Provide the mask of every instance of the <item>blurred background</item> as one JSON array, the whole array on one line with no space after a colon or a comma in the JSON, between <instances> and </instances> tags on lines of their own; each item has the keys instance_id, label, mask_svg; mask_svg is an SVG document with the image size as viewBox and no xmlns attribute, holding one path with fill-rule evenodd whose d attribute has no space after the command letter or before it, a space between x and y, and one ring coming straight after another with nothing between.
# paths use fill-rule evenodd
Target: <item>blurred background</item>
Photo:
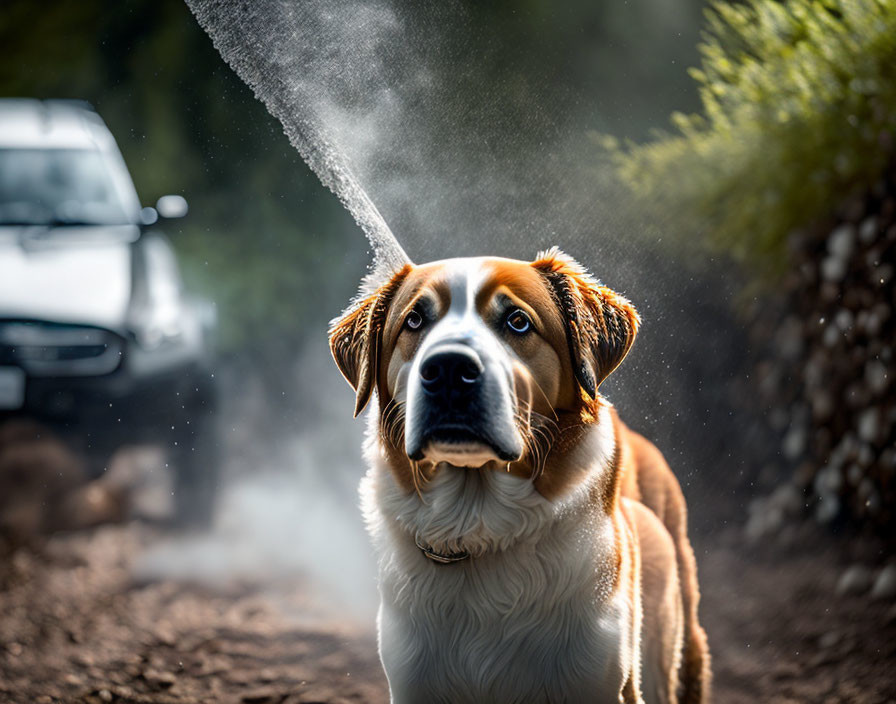
<instances>
[{"instance_id":1,"label":"blurred background","mask_svg":"<svg viewBox=\"0 0 896 704\"><path fill-rule=\"evenodd\" d=\"M633 353L603 389L630 425L654 440L669 460L687 495L720 702L886 702L896 697L890 670L896 662L896 564L892 556L896 467L893 361L896 246L896 5L888 1L755 0L710 6L698 1L423 3L413 7L385 1L225 4L130 1L121 3L6 0L0 11L0 460L0 698L11 701L385 701L372 633L377 587L357 504L363 422L351 420L352 394L329 358L325 328L355 294L373 253L347 204L321 184L334 153L354 175L414 261L483 253L528 258L556 243L635 303L646 321Z\"/></svg>"}]
</instances>

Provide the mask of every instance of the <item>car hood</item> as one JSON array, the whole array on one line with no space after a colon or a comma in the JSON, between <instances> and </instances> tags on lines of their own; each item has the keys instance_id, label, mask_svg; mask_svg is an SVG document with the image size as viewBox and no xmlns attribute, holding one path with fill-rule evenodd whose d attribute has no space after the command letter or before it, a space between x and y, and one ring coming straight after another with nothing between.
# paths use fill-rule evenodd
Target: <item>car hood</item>
<instances>
[{"instance_id":1,"label":"car hood","mask_svg":"<svg viewBox=\"0 0 896 704\"><path fill-rule=\"evenodd\" d=\"M131 226L33 228L0 226L0 317L23 318L97 325L115 330L121 328L126 321L133 283L131 245L139 235L138 227Z\"/></svg>"}]
</instances>

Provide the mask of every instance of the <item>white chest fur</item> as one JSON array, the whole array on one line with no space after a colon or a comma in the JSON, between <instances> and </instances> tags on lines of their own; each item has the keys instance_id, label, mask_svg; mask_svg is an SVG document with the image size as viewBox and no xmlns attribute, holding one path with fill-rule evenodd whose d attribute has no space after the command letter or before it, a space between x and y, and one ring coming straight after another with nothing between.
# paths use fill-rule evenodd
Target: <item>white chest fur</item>
<instances>
[{"instance_id":1,"label":"white chest fur","mask_svg":"<svg viewBox=\"0 0 896 704\"><path fill-rule=\"evenodd\" d=\"M587 502L588 485L559 502L547 502L526 480L499 472L483 472L446 467L438 472L424 493L425 503L416 495L403 492L371 446L371 467L361 486L362 505L378 556L381 603L378 621L380 651L394 702L615 702L631 664L631 608L624 590L616 594L612 585L625 582L625 575L616 575L613 526L608 516ZM442 552L469 551L471 559L441 566L426 558L415 544L415 535ZM590 455L597 473L602 470L612 449L604 444Z\"/></svg>"}]
</instances>

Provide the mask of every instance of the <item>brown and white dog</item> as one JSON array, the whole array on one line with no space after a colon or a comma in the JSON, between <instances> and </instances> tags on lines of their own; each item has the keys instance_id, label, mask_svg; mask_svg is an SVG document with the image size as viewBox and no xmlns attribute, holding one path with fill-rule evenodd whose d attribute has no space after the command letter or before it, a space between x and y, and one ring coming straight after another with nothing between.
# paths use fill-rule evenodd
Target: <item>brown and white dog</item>
<instances>
[{"instance_id":1,"label":"brown and white dog","mask_svg":"<svg viewBox=\"0 0 896 704\"><path fill-rule=\"evenodd\" d=\"M407 264L372 294L360 297L330 328L330 346L338 366L357 393L356 414L362 411L376 390L377 409L371 414L366 453L371 467L361 485L362 506L379 558L379 647L393 702L671 702L696 703L708 700L709 658L705 635L697 619L698 593L695 558L686 534L686 508L680 487L657 448L625 426L597 388L629 351L641 320L628 301L595 281L573 260L554 248L531 262L494 258L453 259L417 266Z\"/></svg>"}]
</instances>

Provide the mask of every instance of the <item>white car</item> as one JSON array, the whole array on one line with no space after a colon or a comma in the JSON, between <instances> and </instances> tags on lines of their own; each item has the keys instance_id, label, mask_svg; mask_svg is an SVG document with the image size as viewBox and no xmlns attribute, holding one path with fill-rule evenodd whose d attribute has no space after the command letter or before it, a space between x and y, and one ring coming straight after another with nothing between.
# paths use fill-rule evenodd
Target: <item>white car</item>
<instances>
[{"instance_id":1,"label":"white car","mask_svg":"<svg viewBox=\"0 0 896 704\"><path fill-rule=\"evenodd\" d=\"M165 235L151 227L160 218L185 216L187 202L180 196L163 196L155 208L142 208L124 162L110 131L89 105L70 101L0 99L0 416L25 415L55 426L100 461L122 443L153 441L169 449L176 468L175 493L178 517L187 522L205 522L210 518L217 472L213 423L212 335L215 323L214 306L184 292L175 254Z\"/></svg>"}]
</instances>

